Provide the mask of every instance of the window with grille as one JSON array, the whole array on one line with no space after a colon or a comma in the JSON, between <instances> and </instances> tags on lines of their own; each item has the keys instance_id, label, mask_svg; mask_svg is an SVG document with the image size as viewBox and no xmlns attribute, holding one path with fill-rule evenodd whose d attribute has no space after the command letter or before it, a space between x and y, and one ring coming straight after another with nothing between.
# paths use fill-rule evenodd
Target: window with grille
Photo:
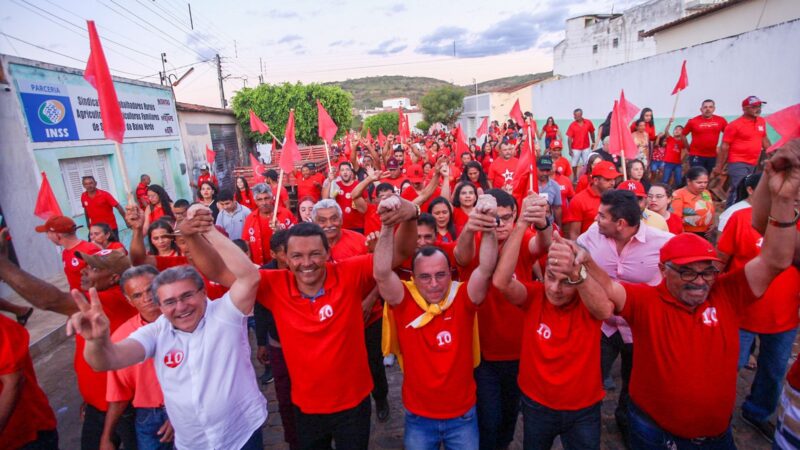
<instances>
[{"instance_id":1,"label":"window with grille","mask_svg":"<svg viewBox=\"0 0 800 450\"><path fill-rule=\"evenodd\" d=\"M99 156L63 159L59 160L59 164L63 180L73 216L83 214L83 209L80 199L81 195L84 191L82 184L82 177L87 176L93 176L97 183L97 188L111 193L115 198L119 198L116 194L110 168L109 155Z\"/></svg>"},{"instance_id":2,"label":"window with grille","mask_svg":"<svg viewBox=\"0 0 800 450\"><path fill-rule=\"evenodd\" d=\"M618 48L619 44L619 39L617 38L613 38L612 43L612 47L614 48Z\"/></svg>"},{"instance_id":3,"label":"window with grille","mask_svg":"<svg viewBox=\"0 0 800 450\"><path fill-rule=\"evenodd\" d=\"M169 149L158 149L157 153L159 161L159 166L161 174L161 184L173 201L177 200L177 197L169 157Z\"/></svg>"},{"instance_id":4,"label":"window with grille","mask_svg":"<svg viewBox=\"0 0 800 450\"><path fill-rule=\"evenodd\" d=\"M596 54L598 51L598 45L596 44L592 46L592 50L593 54Z\"/></svg>"}]
</instances>

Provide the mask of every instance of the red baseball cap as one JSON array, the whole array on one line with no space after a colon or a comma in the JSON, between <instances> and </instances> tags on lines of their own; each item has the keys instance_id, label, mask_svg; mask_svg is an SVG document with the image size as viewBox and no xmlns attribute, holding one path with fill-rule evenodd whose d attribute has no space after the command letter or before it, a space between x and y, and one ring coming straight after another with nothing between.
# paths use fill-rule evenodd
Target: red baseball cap
<instances>
[{"instance_id":1,"label":"red baseball cap","mask_svg":"<svg viewBox=\"0 0 800 450\"><path fill-rule=\"evenodd\" d=\"M625 190L633 192L637 197L646 197L645 190L643 184L637 181L633 180L627 180L621 182L616 188L620 190Z\"/></svg>"},{"instance_id":2,"label":"red baseball cap","mask_svg":"<svg viewBox=\"0 0 800 450\"><path fill-rule=\"evenodd\" d=\"M415 183L420 183L424 181L424 172L422 167L418 164L414 164L409 167L406 173L406 176L410 182Z\"/></svg>"},{"instance_id":3,"label":"red baseball cap","mask_svg":"<svg viewBox=\"0 0 800 450\"><path fill-rule=\"evenodd\" d=\"M681 233L668 241L660 250L660 263L671 262L675 264L682 265L700 261L720 261L712 244L706 240L692 233Z\"/></svg>"},{"instance_id":4,"label":"red baseball cap","mask_svg":"<svg viewBox=\"0 0 800 450\"><path fill-rule=\"evenodd\" d=\"M551 143L550 148L553 149L557 148L562 149L563 149L563 145L561 141L557 140L553 140Z\"/></svg>"},{"instance_id":5,"label":"red baseball cap","mask_svg":"<svg viewBox=\"0 0 800 450\"><path fill-rule=\"evenodd\" d=\"M35 231L41 233L51 232L62 233L71 233L79 228L71 218L64 216L52 216L42 225L35 227Z\"/></svg>"},{"instance_id":6,"label":"red baseball cap","mask_svg":"<svg viewBox=\"0 0 800 450\"><path fill-rule=\"evenodd\" d=\"M742 101L742 105L743 107L748 106L759 106L768 103L755 96L749 96Z\"/></svg>"},{"instance_id":7,"label":"red baseball cap","mask_svg":"<svg viewBox=\"0 0 800 450\"><path fill-rule=\"evenodd\" d=\"M387 160L386 165L386 169L389 170L394 170L399 169L400 165L398 160L396 158L392 157Z\"/></svg>"},{"instance_id":8,"label":"red baseball cap","mask_svg":"<svg viewBox=\"0 0 800 450\"><path fill-rule=\"evenodd\" d=\"M616 170L615 165L611 162L607 161L600 161L592 170L592 176L598 176L607 179L614 179L622 175Z\"/></svg>"}]
</instances>

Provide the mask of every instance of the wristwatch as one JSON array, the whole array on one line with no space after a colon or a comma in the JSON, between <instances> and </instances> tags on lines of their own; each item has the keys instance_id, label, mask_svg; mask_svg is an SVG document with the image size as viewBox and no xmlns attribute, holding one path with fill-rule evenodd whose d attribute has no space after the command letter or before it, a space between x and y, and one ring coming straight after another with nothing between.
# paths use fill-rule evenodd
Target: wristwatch
<instances>
[{"instance_id":1,"label":"wristwatch","mask_svg":"<svg viewBox=\"0 0 800 450\"><path fill-rule=\"evenodd\" d=\"M787 228L794 227L797 223L800 218L800 212L798 209L794 209L795 215L791 221L787 222L782 222L778 221L771 216L768 217L768 224L780 228Z\"/></svg>"},{"instance_id":2,"label":"wristwatch","mask_svg":"<svg viewBox=\"0 0 800 450\"><path fill-rule=\"evenodd\" d=\"M569 285L574 286L578 285L584 282L588 277L588 271L585 265L581 265L580 271L579 272L579 276L577 280L572 280L568 278L564 282Z\"/></svg>"},{"instance_id":3,"label":"wristwatch","mask_svg":"<svg viewBox=\"0 0 800 450\"><path fill-rule=\"evenodd\" d=\"M550 218L548 217L546 217L546 222L545 226L541 228L535 225L534 226L535 229L539 231L543 231L545 230L552 225L552 222Z\"/></svg>"}]
</instances>

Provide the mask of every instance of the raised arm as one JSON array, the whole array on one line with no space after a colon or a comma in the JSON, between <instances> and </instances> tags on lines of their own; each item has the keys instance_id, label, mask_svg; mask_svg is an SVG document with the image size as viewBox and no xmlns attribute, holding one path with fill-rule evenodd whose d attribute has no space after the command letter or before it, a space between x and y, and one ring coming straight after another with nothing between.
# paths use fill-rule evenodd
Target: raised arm
<instances>
[{"instance_id":1,"label":"raised arm","mask_svg":"<svg viewBox=\"0 0 800 450\"><path fill-rule=\"evenodd\" d=\"M380 202L378 208L378 212L383 226L392 228L396 227L393 247L392 252L391 267L394 268L399 266L414 254L417 235L417 224L416 220L419 215L419 207L395 194Z\"/></svg>"},{"instance_id":2,"label":"raised arm","mask_svg":"<svg viewBox=\"0 0 800 450\"><path fill-rule=\"evenodd\" d=\"M493 285L497 288L510 303L519 306L525 303L527 296L527 290L523 284L513 276L517 265L520 248L522 241L528 226L524 221L518 221L511 233L504 243L493 275L492 281Z\"/></svg>"},{"instance_id":3,"label":"raised arm","mask_svg":"<svg viewBox=\"0 0 800 450\"><path fill-rule=\"evenodd\" d=\"M132 236L130 245L129 254L133 265L142 265L147 264L155 266L156 262L155 257L147 254L144 242L144 229L145 216L144 211L134 202L126 206L125 220L132 232Z\"/></svg>"},{"instance_id":4,"label":"raised arm","mask_svg":"<svg viewBox=\"0 0 800 450\"><path fill-rule=\"evenodd\" d=\"M570 282L574 283L585 305L594 318L604 320L609 318L614 314L616 307L616 301L620 301L620 295L624 296L625 292L621 285L602 286L596 278L589 276L582 280L581 273L582 267L590 258L587 252L575 242L566 240L556 234L548 256L547 270L553 274L561 282ZM606 291L607 287L614 295L614 301Z\"/></svg>"},{"instance_id":5,"label":"raised arm","mask_svg":"<svg viewBox=\"0 0 800 450\"><path fill-rule=\"evenodd\" d=\"M363 196L363 194L369 185L380 179L381 173L372 168L367 168L367 176L356 185L351 193L351 197L353 200L354 207L361 213L365 213L367 209L367 203Z\"/></svg>"},{"instance_id":6,"label":"raised arm","mask_svg":"<svg viewBox=\"0 0 800 450\"><path fill-rule=\"evenodd\" d=\"M495 219L497 215L497 202L493 196L484 194L480 196L471 214L471 218L476 226L481 226L482 237L479 252L479 266L470 276L467 286L469 296L472 302L477 305L482 304L488 290L497 261L498 245L496 235L497 223Z\"/></svg>"},{"instance_id":7,"label":"raised arm","mask_svg":"<svg viewBox=\"0 0 800 450\"><path fill-rule=\"evenodd\" d=\"M336 170L332 167L328 172L328 176L324 182L322 188L321 194L323 199L333 198L332 195L335 196L335 191L332 192L332 186L336 178Z\"/></svg>"},{"instance_id":8,"label":"raised arm","mask_svg":"<svg viewBox=\"0 0 800 450\"><path fill-rule=\"evenodd\" d=\"M440 183L441 177L440 171L442 166L438 165L431 179L413 201L414 204L419 206L423 205L427 201L428 201ZM448 190L449 188L449 183L446 179L444 184L448 184Z\"/></svg>"},{"instance_id":9,"label":"raised arm","mask_svg":"<svg viewBox=\"0 0 800 450\"><path fill-rule=\"evenodd\" d=\"M228 266L225 260L220 255L212 244L204 235L215 228L212 214L208 208L195 203L187 211L186 217L179 225L180 234L184 239L191 258L192 264L205 276L210 280L228 287L232 286L236 280L236 276Z\"/></svg>"},{"instance_id":10,"label":"raised arm","mask_svg":"<svg viewBox=\"0 0 800 450\"><path fill-rule=\"evenodd\" d=\"M394 244L394 234L393 227L389 226L383 225L381 231L375 250L374 255L373 273L380 295L385 301L391 305L397 305L401 303L404 296L402 281L392 269L392 256Z\"/></svg>"},{"instance_id":11,"label":"raised arm","mask_svg":"<svg viewBox=\"0 0 800 450\"><path fill-rule=\"evenodd\" d=\"M764 238L760 255L747 263L745 267L745 273L751 289L756 297L760 297L765 291L774 278L789 266L792 262L796 247L798 211L793 206L800 190L800 151L788 148L780 149L779 158L770 160L765 163L764 178L760 181L759 186L766 182L769 190L771 202L768 223L764 234Z\"/></svg>"},{"instance_id":12,"label":"raised arm","mask_svg":"<svg viewBox=\"0 0 800 450\"><path fill-rule=\"evenodd\" d=\"M233 275L234 280L230 287L229 294L232 302L245 316L252 313L260 277L258 270L243 251L229 239L220 233L215 227L211 227L203 236L218 255Z\"/></svg>"},{"instance_id":13,"label":"raised arm","mask_svg":"<svg viewBox=\"0 0 800 450\"><path fill-rule=\"evenodd\" d=\"M553 235L553 229L552 224L547 217L547 199L534 193L530 193L523 201L519 222L523 222L526 227L532 225L536 228L537 232L534 238L529 241L528 246L528 250L534 259L538 259L542 255L546 254L551 244Z\"/></svg>"}]
</instances>

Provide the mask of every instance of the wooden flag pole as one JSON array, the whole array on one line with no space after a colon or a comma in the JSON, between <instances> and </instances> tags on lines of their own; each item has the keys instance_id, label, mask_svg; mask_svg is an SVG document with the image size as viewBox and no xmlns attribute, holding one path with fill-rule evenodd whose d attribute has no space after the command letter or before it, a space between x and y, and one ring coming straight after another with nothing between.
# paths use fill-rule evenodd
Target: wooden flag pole
<instances>
[{"instance_id":1,"label":"wooden flag pole","mask_svg":"<svg viewBox=\"0 0 800 450\"><path fill-rule=\"evenodd\" d=\"M332 166L330 158L330 154L329 147L327 141L323 140L324 144L325 153L329 172L332 170Z\"/></svg>"},{"instance_id":2,"label":"wooden flag pole","mask_svg":"<svg viewBox=\"0 0 800 450\"><path fill-rule=\"evenodd\" d=\"M133 205L133 201L134 201L131 189L125 160L124 160L122 151L121 144L115 141L115 154L121 173L122 177L128 205Z\"/></svg>"},{"instance_id":3,"label":"wooden flag pole","mask_svg":"<svg viewBox=\"0 0 800 450\"><path fill-rule=\"evenodd\" d=\"M679 97L681 91L679 90L675 95L675 100L671 116L672 120L674 120L678 103Z\"/></svg>"},{"instance_id":4,"label":"wooden flag pole","mask_svg":"<svg viewBox=\"0 0 800 450\"><path fill-rule=\"evenodd\" d=\"M625 153L624 148L622 148L620 154L621 160L622 164L621 165L623 174L623 178L626 182L628 180L626 162Z\"/></svg>"},{"instance_id":5,"label":"wooden flag pole","mask_svg":"<svg viewBox=\"0 0 800 450\"><path fill-rule=\"evenodd\" d=\"M280 200L280 196L282 188L283 177L284 173L283 169L280 169L279 174L277 192L273 194L274 202L274 208L271 222L271 225L276 223L277 216Z\"/></svg>"}]
</instances>

